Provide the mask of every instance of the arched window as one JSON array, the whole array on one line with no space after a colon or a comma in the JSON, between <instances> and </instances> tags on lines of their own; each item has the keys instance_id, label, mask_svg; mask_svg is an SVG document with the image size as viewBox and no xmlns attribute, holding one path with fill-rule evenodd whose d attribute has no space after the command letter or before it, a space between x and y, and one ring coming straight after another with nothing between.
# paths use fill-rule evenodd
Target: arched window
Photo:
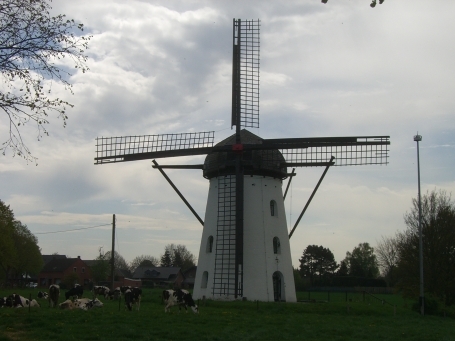
<instances>
[{"instance_id":1,"label":"arched window","mask_svg":"<svg viewBox=\"0 0 455 341\"><path fill-rule=\"evenodd\" d=\"M278 214L277 209L277 205L275 200L271 200L270 203L270 208L271 216L277 216Z\"/></svg>"},{"instance_id":2,"label":"arched window","mask_svg":"<svg viewBox=\"0 0 455 341\"><path fill-rule=\"evenodd\" d=\"M206 271L204 271L202 276L201 287L202 288L207 288L208 278L208 272Z\"/></svg>"},{"instance_id":3,"label":"arched window","mask_svg":"<svg viewBox=\"0 0 455 341\"><path fill-rule=\"evenodd\" d=\"M273 248L274 254L281 254L281 252L280 241L278 237L274 237L273 240Z\"/></svg>"},{"instance_id":4,"label":"arched window","mask_svg":"<svg viewBox=\"0 0 455 341\"><path fill-rule=\"evenodd\" d=\"M207 253L212 253L213 247L213 236L209 236L207 241L206 250Z\"/></svg>"}]
</instances>

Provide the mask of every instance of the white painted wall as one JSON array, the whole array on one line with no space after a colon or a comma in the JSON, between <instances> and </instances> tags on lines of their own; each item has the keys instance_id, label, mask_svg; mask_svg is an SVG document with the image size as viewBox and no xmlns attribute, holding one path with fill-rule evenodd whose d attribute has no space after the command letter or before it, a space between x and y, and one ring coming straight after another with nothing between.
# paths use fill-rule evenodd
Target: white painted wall
<instances>
[{"instance_id":1,"label":"white painted wall","mask_svg":"<svg viewBox=\"0 0 455 341\"><path fill-rule=\"evenodd\" d=\"M273 281L272 277L275 271L279 271L283 277L282 290L282 300L289 302L296 302L296 298L291 257L282 190L282 180L260 176L244 176L244 264L243 295L247 300L274 301ZM203 297L217 299L234 299L234 297L212 297L213 276L215 264L215 245L212 253L206 253L207 240L211 234L216 239L217 218L218 182L216 178L211 178L205 220L198 261L198 266L193 295L196 300ZM273 237L278 237L280 241L280 254L275 254L273 248ZM270 203L273 199L276 203L277 212L275 216L271 216ZM203 273L208 272L207 288L201 288Z\"/></svg>"}]
</instances>

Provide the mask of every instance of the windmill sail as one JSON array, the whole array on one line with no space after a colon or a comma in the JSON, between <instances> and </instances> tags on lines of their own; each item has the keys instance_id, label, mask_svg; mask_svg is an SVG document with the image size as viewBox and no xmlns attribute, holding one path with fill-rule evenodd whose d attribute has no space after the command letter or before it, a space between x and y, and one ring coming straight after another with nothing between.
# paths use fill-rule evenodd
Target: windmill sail
<instances>
[{"instance_id":1,"label":"windmill sail","mask_svg":"<svg viewBox=\"0 0 455 341\"><path fill-rule=\"evenodd\" d=\"M232 119L231 126L236 125L237 129L246 127L255 128L259 128L259 93L260 39L260 20L246 20L234 19L233 34L233 57L232 112Z\"/></svg>"},{"instance_id":2,"label":"windmill sail","mask_svg":"<svg viewBox=\"0 0 455 341\"><path fill-rule=\"evenodd\" d=\"M214 131L207 132L171 134L148 135L113 137L102 137L96 139L96 151L95 164L100 164L120 162L157 158L207 154L213 146L214 140Z\"/></svg>"}]
</instances>

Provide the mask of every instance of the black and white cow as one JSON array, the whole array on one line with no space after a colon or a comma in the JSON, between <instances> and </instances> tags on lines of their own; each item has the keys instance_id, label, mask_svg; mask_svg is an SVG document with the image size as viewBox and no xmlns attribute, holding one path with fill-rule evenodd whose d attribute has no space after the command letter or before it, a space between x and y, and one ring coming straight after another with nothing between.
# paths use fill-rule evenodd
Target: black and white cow
<instances>
[{"instance_id":1,"label":"black and white cow","mask_svg":"<svg viewBox=\"0 0 455 341\"><path fill-rule=\"evenodd\" d=\"M125 294L126 290L130 289L131 291L132 287L130 286L120 286L119 288L122 294Z\"/></svg>"},{"instance_id":2,"label":"black and white cow","mask_svg":"<svg viewBox=\"0 0 455 341\"><path fill-rule=\"evenodd\" d=\"M117 299L122 296L120 295L122 294L120 288L121 287L118 287L116 288L108 293L108 297L110 300Z\"/></svg>"},{"instance_id":3,"label":"black and white cow","mask_svg":"<svg viewBox=\"0 0 455 341\"><path fill-rule=\"evenodd\" d=\"M57 307L60 294L60 289L59 285L53 284L49 286L49 296L48 298L50 307Z\"/></svg>"},{"instance_id":4,"label":"black and white cow","mask_svg":"<svg viewBox=\"0 0 455 341\"><path fill-rule=\"evenodd\" d=\"M194 313L198 313L198 307L195 303L191 295L187 290L178 289L176 290L163 290L163 299L165 304L166 304L165 308L165 312L170 311L170 307L177 305L179 306L179 310L181 310L181 306L184 306L187 312L187 307L191 307Z\"/></svg>"},{"instance_id":5,"label":"black and white cow","mask_svg":"<svg viewBox=\"0 0 455 341\"><path fill-rule=\"evenodd\" d=\"M7 297L0 297L0 306L1 308L7 305L6 304Z\"/></svg>"},{"instance_id":6,"label":"black and white cow","mask_svg":"<svg viewBox=\"0 0 455 341\"><path fill-rule=\"evenodd\" d=\"M124 292L125 302L126 307L131 311L134 303L136 306L138 311L139 311L142 292L142 289L137 287L132 287L134 288L128 289Z\"/></svg>"},{"instance_id":7,"label":"black and white cow","mask_svg":"<svg viewBox=\"0 0 455 341\"><path fill-rule=\"evenodd\" d=\"M76 284L74 288L72 288L68 291L65 294L65 298L68 299L71 297L76 298L81 298L83 294L83 287L80 285Z\"/></svg>"},{"instance_id":8,"label":"black and white cow","mask_svg":"<svg viewBox=\"0 0 455 341\"><path fill-rule=\"evenodd\" d=\"M59 308L65 310L72 310L74 307L73 302L69 299L68 299L63 302L59 304Z\"/></svg>"},{"instance_id":9,"label":"black and white cow","mask_svg":"<svg viewBox=\"0 0 455 341\"><path fill-rule=\"evenodd\" d=\"M108 287L104 286L94 286L92 290L95 298L98 296L96 295L101 295L105 297L106 298L108 297L110 290Z\"/></svg>"},{"instance_id":10,"label":"black and white cow","mask_svg":"<svg viewBox=\"0 0 455 341\"><path fill-rule=\"evenodd\" d=\"M25 298L24 297L14 293L13 294L7 297L6 299L5 306L10 307L16 308L27 307L41 307L35 299L31 300Z\"/></svg>"},{"instance_id":11,"label":"black and white cow","mask_svg":"<svg viewBox=\"0 0 455 341\"><path fill-rule=\"evenodd\" d=\"M93 299L85 298L80 298L82 299L77 299L73 301L73 304L74 308L77 308L85 310L89 310L93 308L94 307L103 307L103 303L97 298Z\"/></svg>"},{"instance_id":12,"label":"black and white cow","mask_svg":"<svg viewBox=\"0 0 455 341\"><path fill-rule=\"evenodd\" d=\"M39 291L37 295L38 298L48 300L49 296L47 292L45 292Z\"/></svg>"}]
</instances>

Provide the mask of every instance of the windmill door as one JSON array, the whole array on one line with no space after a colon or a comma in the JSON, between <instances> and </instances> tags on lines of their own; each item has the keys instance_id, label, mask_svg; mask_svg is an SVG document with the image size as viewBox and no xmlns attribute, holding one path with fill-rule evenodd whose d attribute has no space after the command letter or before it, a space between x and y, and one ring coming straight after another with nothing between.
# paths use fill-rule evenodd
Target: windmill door
<instances>
[{"instance_id":1,"label":"windmill door","mask_svg":"<svg viewBox=\"0 0 455 341\"><path fill-rule=\"evenodd\" d=\"M273 275L273 283L274 301L277 302L282 301L282 295L281 297L282 289L282 277L281 273L277 271Z\"/></svg>"}]
</instances>

